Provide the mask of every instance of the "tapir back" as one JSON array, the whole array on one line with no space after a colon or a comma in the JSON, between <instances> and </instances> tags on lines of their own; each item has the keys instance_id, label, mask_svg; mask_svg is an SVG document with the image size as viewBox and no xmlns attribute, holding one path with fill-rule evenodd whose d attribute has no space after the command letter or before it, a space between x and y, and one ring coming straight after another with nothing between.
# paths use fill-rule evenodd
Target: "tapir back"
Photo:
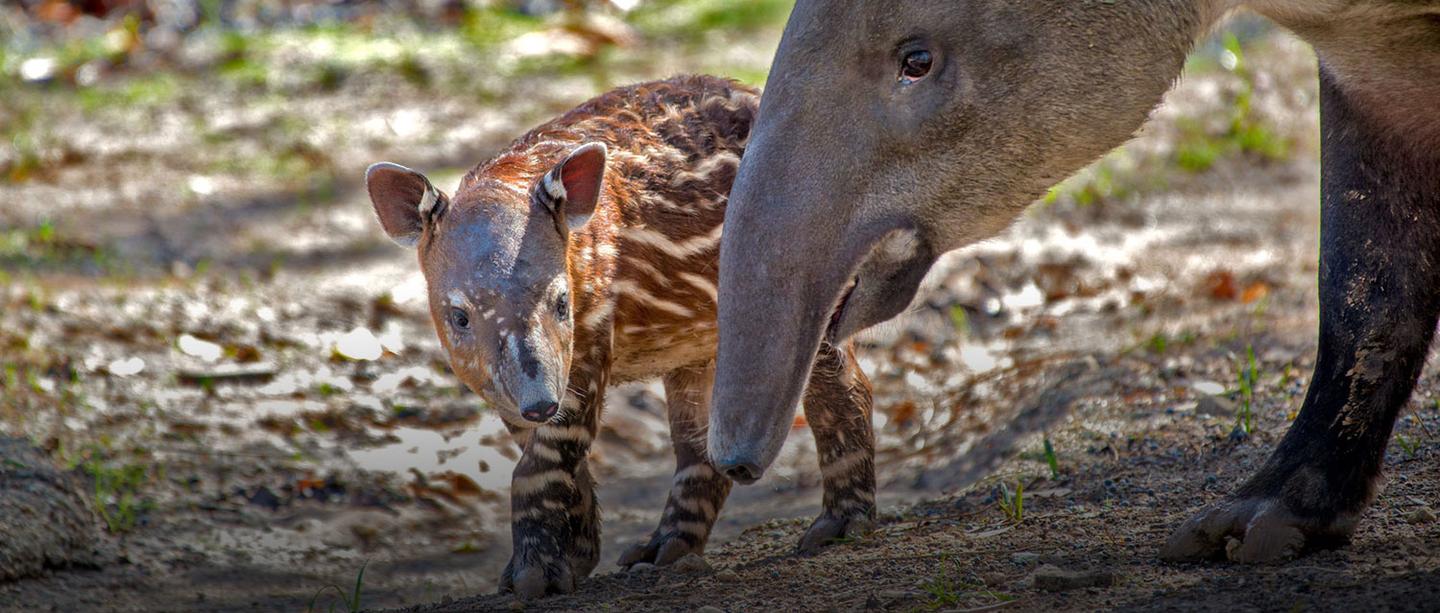
<instances>
[{"instance_id":1,"label":"tapir back","mask_svg":"<svg viewBox=\"0 0 1440 613\"><path fill-rule=\"evenodd\" d=\"M575 360L583 359L598 338L612 338L611 382L651 377L681 366L711 360L715 349L718 252L725 206L759 103L759 92L732 81L708 76L686 76L614 90L579 107L517 140L509 151L469 173L462 185L502 182L514 189L532 184L567 153L583 143L601 142L609 149L602 196L592 219L569 240L568 261L575 308Z\"/></svg>"}]
</instances>

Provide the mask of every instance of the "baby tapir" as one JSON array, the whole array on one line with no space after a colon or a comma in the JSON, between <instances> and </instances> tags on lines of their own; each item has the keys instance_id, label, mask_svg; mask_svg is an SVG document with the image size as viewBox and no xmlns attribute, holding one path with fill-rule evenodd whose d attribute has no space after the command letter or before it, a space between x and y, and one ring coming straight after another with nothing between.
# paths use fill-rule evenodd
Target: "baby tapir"
<instances>
[{"instance_id":1,"label":"baby tapir","mask_svg":"<svg viewBox=\"0 0 1440 613\"><path fill-rule=\"evenodd\" d=\"M608 384L660 376L663 380L677 465L665 510L650 540L624 551L618 564L669 563L688 553L700 553L732 484L710 465L704 448L714 371L718 252L727 198L758 107L759 92L729 80L694 75L625 87L602 95L519 138L505 152L467 173L452 198L434 187L421 173L382 162L367 171L367 188L382 227L399 244L417 248L437 332L456 375L497 410L524 451L511 480L513 554L500 585L524 598L569 591L596 566L600 545L598 511L586 458L597 431ZM799 542L806 552L869 526L875 514L871 389L849 346L821 348L803 405L816 439L824 489L822 513Z\"/></svg>"}]
</instances>

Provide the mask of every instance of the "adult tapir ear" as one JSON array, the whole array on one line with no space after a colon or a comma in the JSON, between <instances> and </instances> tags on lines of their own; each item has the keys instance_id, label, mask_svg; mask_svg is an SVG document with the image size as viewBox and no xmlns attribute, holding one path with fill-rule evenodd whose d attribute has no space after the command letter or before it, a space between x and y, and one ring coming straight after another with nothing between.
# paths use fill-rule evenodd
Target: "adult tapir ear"
<instances>
[{"instance_id":1,"label":"adult tapir ear","mask_svg":"<svg viewBox=\"0 0 1440 613\"><path fill-rule=\"evenodd\" d=\"M417 245L422 234L425 223L448 202L448 197L433 186L423 174L393 163L382 162L370 166L366 173L366 187L378 218L387 235L398 244L412 248Z\"/></svg>"},{"instance_id":2,"label":"adult tapir ear","mask_svg":"<svg viewBox=\"0 0 1440 613\"><path fill-rule=\"evenodd\" d=\"M537 187L538 197L555 218L572 232L582 228L594 213L602 189L608 148L602 143L595 142L583 145L572 152L544 176Z\"/></svg>"}]
</instances>

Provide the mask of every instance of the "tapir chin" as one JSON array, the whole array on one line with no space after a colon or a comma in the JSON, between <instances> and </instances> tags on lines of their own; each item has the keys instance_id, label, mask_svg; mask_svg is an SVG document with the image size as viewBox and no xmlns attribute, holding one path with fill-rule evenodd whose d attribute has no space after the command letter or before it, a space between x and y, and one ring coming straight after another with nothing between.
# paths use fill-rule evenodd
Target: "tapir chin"
<instances>
[{"instance_id":1,"label":"tapir chin","mask_svg":"<svg viewBox=\"0 0 1440 613\"><path fill-rule=\"evenodd\" d=\"M1374 495L1392 425L1416 383L1440 314L1440 2L1432 0L902 0L799 0L786 26L757 120L730 199L720 253L719 340L708 449L714 465L738 482L754 481L776 457L818 349L902 312L937 256L1004 230L1042 191L1131 137L1175 81L1193 44L1231 11L1244 8L1262 14L1310 42L1319 59L1322 154L1319 358L1301 412L1268 461L1226 500L1200 511L1176 530L1160 552L1168 559L1223 557L1247 563L1274 560L1347 541Z\"/></svg>"}]
</instances>

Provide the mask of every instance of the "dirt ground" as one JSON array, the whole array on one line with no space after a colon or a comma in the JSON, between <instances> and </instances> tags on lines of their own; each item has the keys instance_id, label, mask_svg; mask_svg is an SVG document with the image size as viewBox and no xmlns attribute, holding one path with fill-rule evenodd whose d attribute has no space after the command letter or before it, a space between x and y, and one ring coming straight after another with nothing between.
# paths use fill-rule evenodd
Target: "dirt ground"
<instances>
[{"instance_id":1,"label":"dirt ground","mask_svg":"<svg viewBox=\"0 0 1440 613\"><path fill-rule=\"evenodd\" d=\"M168 86L140 71L102 78L98 103L57 84L25 84L0 93L12 151L0 151L0 357L0 433L26 437L87 485L106 535L87 563L0 585L0 610L286 610L413 607L415 611L505 611L522 605L492 591L509 554L507 475L517 456L498 421L450 376L429 323L412 255L383 239L359 184L365 165L383 158L426 170L444 186L526 127L608 86L683 71L720 72L760 81L779 32L772 16L677 44L676 33L645 26L637 43L568 65L524 64L464 79L471 62L450 38L392 58L387 50L415 48L416 32L275 36L238 52L255 65L235 67L233 42L194 42ZM861 362L876 384L882 520L874 535L803 558L791 554L821 497L812 442L799 422L781 459L759 484L734 490L700 569L619 571L612 560L654 526L673 470L657 384L614 390L596 450L605 538L601 568L573 595L523 604L537 610L771 611L776 610L1428 610L1440 595L1436 513L1440 372L1428 367L1387 455L1387 483L1350 546L1269 567L1160 564L1155 553L1173 525L1232 489L1263 461L1298 410L1315 356L1318 181L1314 58L1301 42L1246 20L1201 46L1181 82L1136 140L1059 187L1004 235L944 258L911 313L864 335Z\"/></svg>"}]
</instances>

